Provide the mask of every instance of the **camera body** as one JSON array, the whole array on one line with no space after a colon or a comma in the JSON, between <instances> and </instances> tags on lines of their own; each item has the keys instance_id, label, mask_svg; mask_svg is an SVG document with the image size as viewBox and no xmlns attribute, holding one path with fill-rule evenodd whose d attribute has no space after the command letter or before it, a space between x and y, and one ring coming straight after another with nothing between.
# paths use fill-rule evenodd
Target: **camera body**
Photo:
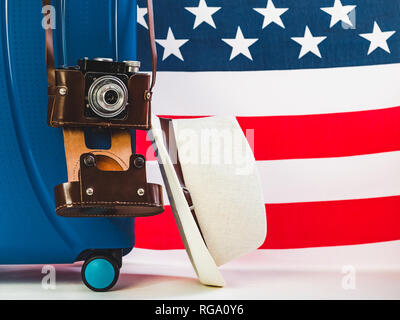
<instances>
[{"instance_id":1,"label":"camera body","mask_svg":"<svg viewBox=\"0 0 400 320\"><path fill-rule=\"evenodd\" d=\"M140 66L140 62L136 61L116 62L106 58L97 58L93 60L83 59L78 61L79 70L85 75L85 116L89 118L102 118L125 119L129 105L128 83L129 79L133 74L138 73Z\"/></svg>"},{"instance_id":2,"label":"camera body","mask_svg":"<svg viewBox=\"0 0 400 320\"><path fill-rule=\"evenodd\" d=\"M150 128L150 76L145 73L139 73L140 61L131 61L117 62L107 58L100 58L90 59L86 58L78 60L78 66L56 69L56 80L57 84L55 92L49 92L49 99L48 122L51 127L77 127L88 126L107 127L130 128L146 130Z\"/></svg>"}]
</instances>

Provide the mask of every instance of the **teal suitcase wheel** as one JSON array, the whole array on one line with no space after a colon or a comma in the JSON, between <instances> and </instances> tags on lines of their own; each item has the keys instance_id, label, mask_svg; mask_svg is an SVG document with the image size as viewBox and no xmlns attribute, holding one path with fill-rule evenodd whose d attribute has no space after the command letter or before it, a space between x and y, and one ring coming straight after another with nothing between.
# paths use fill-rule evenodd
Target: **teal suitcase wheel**
<instances>
[{"instance_id":1,"label":"teal suitcase wheel","mask_svg":"<svg viewBox=\"0 0 400 320\"><path fill-rule=\"evenodd\" d=\"M102 256L93 256L86 260L82 268L81 275L82 273L82 280L86 286L90 289L94 291L100 292L104 292L109 290L114 287L119 277L119 267L117 263L113 257Z\"/></svg>"}]
</instances>

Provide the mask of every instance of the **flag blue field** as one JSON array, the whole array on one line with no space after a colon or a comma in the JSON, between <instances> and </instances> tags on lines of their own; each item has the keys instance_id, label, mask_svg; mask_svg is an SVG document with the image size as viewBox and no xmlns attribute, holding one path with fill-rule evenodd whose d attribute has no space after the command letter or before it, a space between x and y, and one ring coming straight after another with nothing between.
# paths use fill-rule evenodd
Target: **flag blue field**
<instances>
[{"instance_id":1,"label":"flag blue field","mask_svg":"<svg viewBox=\"0 0 400 320\"><path fill-rule=\"evenodd\" d=\"M156 34L159 44L160 60L159 71L236 71L301 69L373 65L400 62L400 36L393 33L400 29L400 3L395 0L386 1L376 0L335 0L307 0L303 1L283 0L233 0L180 0L155 1ZM148 70L150 66L150 58L144 19L139 15L139 21L144 28L139 28L139 56ZM370 46L377 48L368 55ZM305 54L299 59L301 50ZM143 14L147 11L138 10ZM390 50L389 54L383 48Z\"/></svg>"}]
</instances>

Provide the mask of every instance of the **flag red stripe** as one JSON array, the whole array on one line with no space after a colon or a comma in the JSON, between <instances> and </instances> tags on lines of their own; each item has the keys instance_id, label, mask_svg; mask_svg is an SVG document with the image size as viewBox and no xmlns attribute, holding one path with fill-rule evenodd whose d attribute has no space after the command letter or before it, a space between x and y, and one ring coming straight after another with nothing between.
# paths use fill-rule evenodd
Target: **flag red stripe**
<instances>
[{"instance_id":1,"label":"flag red stripe","mask_svg":"<svg viewBox=\"0 0 400 320\"><path fill-rule=\"evenodd\" d=\"M244 132L254 129L254 145L253 149L256 160L269 160L338 157L358 155L394 151L400 150L400 107L385 109L343 113L313 115L293 116L242 117L237 117L238 121ZM149 141L144 142L145 132L138 132L138 153L145 154L150 145ZM154 156L149 156L149 160L155 160Z\"/></svg>"},{"instance_id":2,"label":"flag red stripe","mask_svg":"<svg viewBox=\"0 0 400 320\"><path fill-rule=\"evenodd\" d=\"M261 248L266 249L283 249L328 246L349 245L378 242L396 240L400 240L400 216L398 208L400 208L400 196L379 198L353 200L266 205L268 232L266 241ZM141 248L156 249L182 249L183 246L169 205L163 214L153 217L136 219L136 246Z\"/></svg>"}]
</instances>

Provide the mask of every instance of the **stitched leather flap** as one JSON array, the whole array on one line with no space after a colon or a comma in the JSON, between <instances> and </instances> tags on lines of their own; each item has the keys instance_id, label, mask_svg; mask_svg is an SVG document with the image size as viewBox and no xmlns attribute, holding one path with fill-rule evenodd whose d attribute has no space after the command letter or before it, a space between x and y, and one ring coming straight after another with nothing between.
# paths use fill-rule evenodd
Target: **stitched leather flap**
<instances>
[{"instance_id":1,"label":"stitched leather flap","mask_svg":"<svg viewBox=\"0 0 400 320\"><path fill-rule=\"evenodd\" d=\"M147 183L146 176L146 169L144 157L140 155L132 155L130 159L130 166L128 170L124 171L103 171L98 169L96 163L96 156L91 153L81 154L80 161L80 168L79 181L75 181L62 184L55 187L56 211L58 215L69 217L141 217L155 215L164 211L162 193L162 187L159 185Z\"/></svg>"}]
</instances>

